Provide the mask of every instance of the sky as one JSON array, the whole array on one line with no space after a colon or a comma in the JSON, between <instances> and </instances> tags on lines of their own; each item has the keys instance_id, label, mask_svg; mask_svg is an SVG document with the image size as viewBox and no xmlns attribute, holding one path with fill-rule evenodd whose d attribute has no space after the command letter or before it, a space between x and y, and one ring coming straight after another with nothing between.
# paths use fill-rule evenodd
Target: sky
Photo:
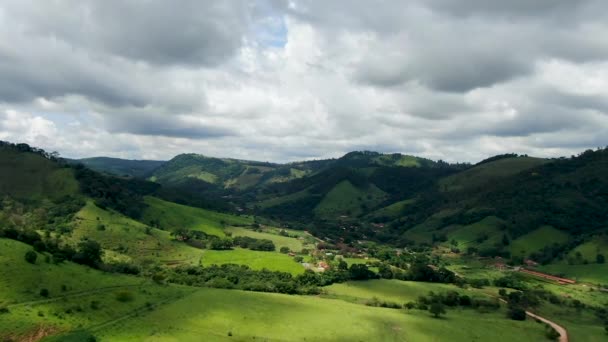
<instances>
[{"instance_id":1,"label":"sky","mask_svg":"<svg viewBox=\"0 0 608 342\"><path fill-rule=\"evenodd\" d=\"M499 1L473 0L304 0L214 1L98 0L5 0L0 3L0 140L27 143L69 157L109 156L134 159L168 159L180 153L198 153L211 156L278 162L337 157L355 149L402 153L455 162L475 162L497 154L512 152L544 157L570 156L589 148L608 146L608 3L604 0L521 0Z\"/></svg>"}]
</instances>

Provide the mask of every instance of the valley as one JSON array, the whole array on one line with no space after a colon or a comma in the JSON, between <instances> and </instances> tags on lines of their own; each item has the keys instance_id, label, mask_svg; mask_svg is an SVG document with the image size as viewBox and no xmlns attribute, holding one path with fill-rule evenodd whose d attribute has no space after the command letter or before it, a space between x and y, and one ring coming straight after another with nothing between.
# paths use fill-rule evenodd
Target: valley
<instances>
[{"instance_id":1,"label":"valley","mask_svg":"<svg viewBox=\"0 0 608 342\"><path fill-rule=\"evenodd\" d=\"M211 161L194 156L162 163L159 171L126 175L120 161L112 159L110 167L100 173L27 147L5 143L0 149L0 186L3 196L0 217L0 337L5 341L179 341L209 340L320 341L372 340L383 341L512 341L515 336L525 341L558 340L560 333L524 313L529 311L566 329L568 341L604 341L608 314L608 280L603 256L608 253L605 227L598 221L588 226L567 224L604 216L605 179L599 176L608 165L607 150L586 152L570 160L551 160L507 155L477 165L449 164L406 156L354 152L340 159L280 165L232 160ZM506 192L530 206L524 209L495 192ZM537 276L534 271L566 278L568 283ZM527 192L504 188L520 182L527 184ZM241 183L243 172L254 168L258 171ZM580 211L580 200L599 212ZM569 170L565 180L561 169Z\"/></svg>"}]
</instances>

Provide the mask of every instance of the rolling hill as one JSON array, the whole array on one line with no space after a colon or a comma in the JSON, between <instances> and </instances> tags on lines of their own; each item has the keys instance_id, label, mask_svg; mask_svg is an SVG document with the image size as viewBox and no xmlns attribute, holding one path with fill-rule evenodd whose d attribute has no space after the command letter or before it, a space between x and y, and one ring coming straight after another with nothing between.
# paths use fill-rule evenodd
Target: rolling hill
<instances>
[{"instance_id":1,"label":"rolling hill","mask_svg":"<svg viewBox=\"0 0 608 342\"><path fill-rule=\"evenodd\" d=\"M166 163L165 161L145 160L132 160L104 157L94 157L90 158L68 160L71 162L83 164L89 168L98 172L107 173L119 176L146 178L156 169Z\"/></svg>"}]
</instances>

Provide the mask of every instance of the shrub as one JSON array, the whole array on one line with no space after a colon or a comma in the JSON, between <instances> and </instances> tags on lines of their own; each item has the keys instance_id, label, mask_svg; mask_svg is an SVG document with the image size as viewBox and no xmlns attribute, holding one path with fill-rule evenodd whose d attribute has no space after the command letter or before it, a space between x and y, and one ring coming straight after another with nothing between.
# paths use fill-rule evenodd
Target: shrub
<instances>
[{"instance_id":1,"label":"shrub","mask_svg":"<svg viewBox=\"0 0 608 342\"><path fill-rule=\"evenodd\" d=\"M116 300L120 302L129 302L134 300L134 294L128 291L120 291L115 294L115 296Z\"/></svg>"},{"instance_id":2,"label":"shrub","mask_svg":"<svg viewBox=\"0 0 608 342\"><path fill-rule=\"evenodd\" d=\"M90 308L93 310L98 310L100 307L100 303L97 301L91 301L90 304Z\"/></svg>"},{"instance_id":3,"label":"shrub","mask_svg":"<svg viewBox=\"0 0 608 342\"><path fill-rule=\"evenodd\" d=\"M280 253L286 254L290 252L290 249L288 247L284 246L280 248Z\"/></svg>"},{"instance_id":4,"label":"shrub","mask_svg":"<svg viewBox=\"0 0 608 342\"><path fill-rule=\"evenodd\" d=\"M25 259L28 263L32 264L36 264L35 263L37 259L37 253L34 251L29 251L25 253Z\"/></svg>"},{"instance_id":5,"label":"shrub","mask_svg":"<svg viewBox=\"0 0 608 342\"><path fill-rule=\"evenodd\" d=\"M438 318L442 315L446 313L446 311L443 305L443 304L437 302L431 304L428 310L434 316L432 317Z\"/></svg>"},{"instance_id":6,"label":"shrub","mask_svg":"<svg viewBox=\"0 0 608 342\"><path fill-rule=\"evenodd\" d=\"M508 309L507 315L510 319L520 321L524 321L526 318L526 314L524 309L517 307L512 307Z\"/></svg>"},{"instance_id":7,"label":"shrub","mask_svg":"<svg viewBox=\"0 0 608 342\"><path fill-rule=\"evenodd\" d=\"M49 293L50 294L48 289L44 288L42 289L41 289L39 293L40 295L41 296L47 298L45 297L49 297Z\"/></svg>"},{"instance_id":8,"label":"shrub","mask_svg":"<svg viewBox=\"0 0 608 342\"><path fill-rule=\"evenodd\" d=\"M548 329L545 334L548 339L551 340L557 340L560 336L560 334L553 328L549 326L548 325Z\"/></svg>"},{"instance_id":9,"label":"shrub","mask_svg":"<svg viewBox=\"0 0 608 342\"><path fill-rule=\"evenodd\" d=\"M0 314L5 314L9 313L9 309L5 307L0 307Z\"/></svg>"}]
</instances>

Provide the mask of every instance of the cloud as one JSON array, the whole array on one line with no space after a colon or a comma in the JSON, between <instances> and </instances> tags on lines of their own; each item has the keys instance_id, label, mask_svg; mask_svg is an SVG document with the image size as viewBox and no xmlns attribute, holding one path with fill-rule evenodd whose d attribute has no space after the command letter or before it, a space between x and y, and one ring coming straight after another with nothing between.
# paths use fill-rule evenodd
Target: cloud
<instances>
[{"instance_id":1,"label":"cloud","mask_svg":"<svg viewBox=\"0 0 608 342\"><path fill-rule=\"evenodd\" d=\"M166 159L183 152L196 152L215 156L280 161L338 156L354 149L400 152L453 161L477 161L496 153L514 152L552 156L575 153L584 148L608 145L608 83L608 23L602 18L608 7L602 0L570 1L451 1L445 0L413 1L381 0L324 1L234 0L214 2L184 1L177 4L160 1L83 1L67 0L44 3L10 0L0 4L0 138L27 142L74 157L105 154L120 157Z\"/></svg>"}]
</instances>

